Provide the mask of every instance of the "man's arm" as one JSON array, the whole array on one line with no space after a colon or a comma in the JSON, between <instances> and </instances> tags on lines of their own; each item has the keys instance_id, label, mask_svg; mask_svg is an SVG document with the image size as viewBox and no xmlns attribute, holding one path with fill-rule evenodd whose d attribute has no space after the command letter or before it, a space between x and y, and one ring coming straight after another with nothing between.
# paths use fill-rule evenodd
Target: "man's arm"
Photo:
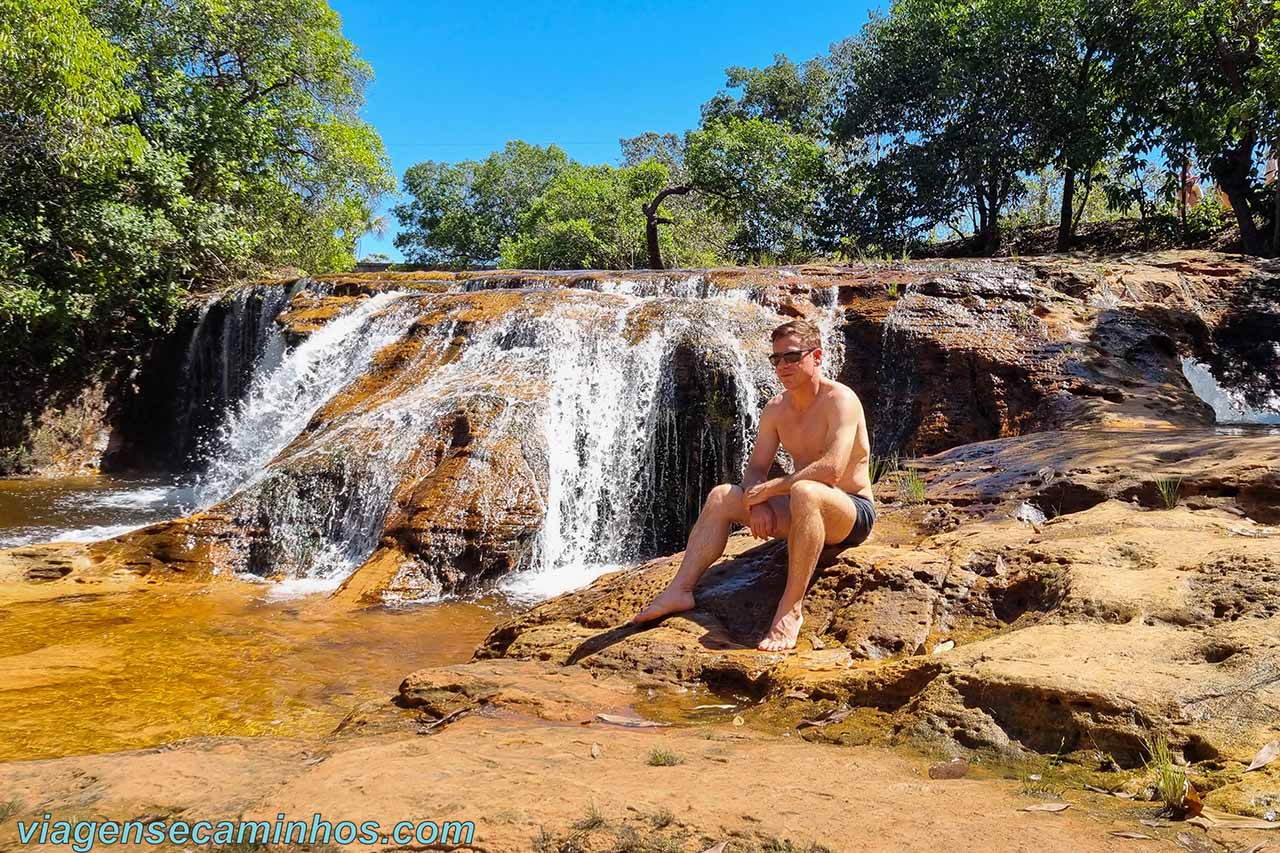
<instances>
[{"instance_id":1,"label":"man's arm","mask_svg":"<svg viewBox=\"0 0 1280 853\"><path fill-rule=\"evenodd\" d=\"M741 487L746 491L765 481L775 460L780 443L780 438L777 431L775 409L772 400L762 410L757 437L744 472Z\"/></svg>"}]
</instances>

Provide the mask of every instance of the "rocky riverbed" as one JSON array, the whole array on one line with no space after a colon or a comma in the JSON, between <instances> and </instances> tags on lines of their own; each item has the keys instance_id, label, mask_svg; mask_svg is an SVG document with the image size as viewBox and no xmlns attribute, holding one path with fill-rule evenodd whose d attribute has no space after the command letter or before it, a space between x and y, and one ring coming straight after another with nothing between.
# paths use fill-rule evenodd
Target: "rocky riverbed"
<instances>
[{"instance_id":1,"label":"rocky riverbed","mask_svg":"<svg viewBox=\"0 0 1280 853\"><path fill-rule=\"evenodd\" d=\"M504 589L512 602L467 661L405 669L403 683L331 719L332 732L187 740L154 749L0 764L0 793L23 791L14 814L75 810L105 816L360 812L390 821L409 814L476 821L476 849L729 849L1004 849L1050 843L1105 850L1139 842L1112 832L1233 850L1264 842L1280 808L1280 761L1245 770L1280 729L1280 434L1266 426L1280 389L1280 271L1228 255L1168 253L1138 257L622 274L386 274L255 285L195 315L164 369L139 377L136 399L120 401L72 457L122 467L165 456L163 440L134 421L138 411L184 413L193 512L97 543L30 545L0 553L0 592L8 624L88 599L104 618L114 596L310 582L332 589L289 606L303 614L372 614L445 595ZM808 594L800 647L784 655L755 651L785 577L785 546L737 535L697 590L697 608L642 630L621 625L675 574L682 538L706 489L740 471L759 405L773 389L763 356L771 324L806 315L823 327L831 370L864 398L883 475L876 488L883 512L873 538L859 548L825 553ZM70 660L49 636L2 665L22 678L75 684ZM1150 748L1158 738L1195 792L1162 816ZM199 366L230 358L225 342L258 360L210 380ZM372 641L353 650L353 668L379 655ZM1070 804L1068 811L1019 811L1040 802Z\"/></svg>"}]
</instances>

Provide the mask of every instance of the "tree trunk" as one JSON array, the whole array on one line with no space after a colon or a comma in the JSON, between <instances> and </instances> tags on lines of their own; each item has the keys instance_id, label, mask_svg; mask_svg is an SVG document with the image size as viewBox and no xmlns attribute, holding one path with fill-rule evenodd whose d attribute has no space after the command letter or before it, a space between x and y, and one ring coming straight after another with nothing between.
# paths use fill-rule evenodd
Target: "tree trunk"
<instances>
[{"instance_id":1,"label":"tree trunk","mask_svg":"<svg viewBox=\"0 0 1280 853\"><path fill-rule=\"evenodd\" d=\"M1069 250L1071 242L1073 228L1075 175L1074 170L1067 169L1064 174L1064 180L1060 213L1060 218L1056 250L1060 252L1065 252Z\"/></svg>"},{"instance_id":2,"label":"tree trunk","mask_svg":"<svg viewBox=\"0 0 1280 853\"><path fill-rule=\"evenodd\" d=\"M986 211L982 237L982 246L985 256L993 256L998 250L1000 245L999 216L1001 207L1000 192L998 181L987 188L988 194L985 207Z\"/></svg>"},{"instance_id":3,"label":"tree trunk","mask_svg":"<svg viewBox=\"0 0 1280 853\"><path fill-rule=\"evenodd\" d=\"M1249 182L1253 165L1252 161L1256 135L1250 132L1227 154L1215 158L1210 168L1215 180L1227 195L1231 203L1240 232L1242 250L1247 254L1260 255L1265 253L1264 239L1254 220L1249 202Z\"/></svg>"},{"instance_id":4,"label":"tree trunk","mask_svg":"<svg viewBox=\"0 0 1280 853\"><path fill-rule=\"evenodd\" d=\"M670 220L658 216L660 205L669 195L683 195L692 191L693 187L685 185L663 188L651 202L641 205L646 218L646 240L649 269L664 270L660 247L658 225L663 224L669 224Z\"/></svg>"},{"instance_id":5,"label":"tree trunk","mask_svg":"<svg viewBox=\"0 0 1280 853\"><path fill-rule=\"evenodd\" d=\"M1180 244L1185 246L1187 239L1187 196L1189 180L1189 163L1184 152L1180 177L1179 203L1180 223Z\"/></svg>"}]
</instances>

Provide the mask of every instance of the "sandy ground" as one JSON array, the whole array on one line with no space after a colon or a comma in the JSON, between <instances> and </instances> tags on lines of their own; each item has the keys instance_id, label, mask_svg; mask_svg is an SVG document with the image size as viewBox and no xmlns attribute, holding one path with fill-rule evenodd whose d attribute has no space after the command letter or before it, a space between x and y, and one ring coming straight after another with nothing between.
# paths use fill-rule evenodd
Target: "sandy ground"
<instances>
[{"instance_id":1,"label":"sandy ground","mask_svg":"<svg viewBox=\"0 0 1280 853\"><path fill-rule=\"evenodd\" d=\"M320 742L269 738L199 738L156 749L0 765L0 792L21 800L20 812L0 826L0 844L15 845L15 820L49 811L54 817L234 819L310 818L316 811L329 820L376 820L386 828L400 820L473 820L475 850L496 851L557 850L613 850L630 827L643 837L671 839L682 846L630 848L700 851L726 840L727 850L808 850L814 842L834 851L1078 851L1173 848L1177 831L1205 839L1203 831L1191 827L1147 828L1137 822L1154 811L1154 805L1122 803L1085 792L1065 792L1070 809L1056 813L1021 811L1044 800L1020 794L1020 782L995 778L929 779L926 761L872 747L835 747L725 725L636 730L605 724L555 723L506 715L471 714L429 736L403 731ZM652 751L661 748L680 759L674 766L649 766ZM1108 833L1127 830L1153 835L1149 841L1124 840ZM596 829L574 830L596 815Z\"/></svg>"}]
</instances>

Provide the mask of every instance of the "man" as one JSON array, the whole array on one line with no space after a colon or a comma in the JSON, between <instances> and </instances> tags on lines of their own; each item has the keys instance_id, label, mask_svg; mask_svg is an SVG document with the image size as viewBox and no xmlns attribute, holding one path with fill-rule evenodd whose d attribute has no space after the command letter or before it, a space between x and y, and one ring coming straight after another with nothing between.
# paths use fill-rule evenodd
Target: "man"
<instances>
[{"instance_id":1,"label":"man","mask_svg":"<svg viewBox=\"0 0 1280 853\"><path fill-rule=\"evenodd\" d=\"M798 319L773 329L771 362L785 391L769 400L761 413L759 433L740 486L725 483L712 489L693 528L677 575L650 606L629 621L635 625L694 607L693 589L704 570L723 555L731 525L747 525L755 538L785 538L788 543L788 578L769 631L757 648L776 652L795 647L802 622L802 600L823 545L841 544L848 548L865 541L875 520L869 468L870 447L862 404L850 387L821 377L821 338L815 325ZM795 474L768 480L768 474L781 443L795 462Z\"/></svg>"}]
</instances>

